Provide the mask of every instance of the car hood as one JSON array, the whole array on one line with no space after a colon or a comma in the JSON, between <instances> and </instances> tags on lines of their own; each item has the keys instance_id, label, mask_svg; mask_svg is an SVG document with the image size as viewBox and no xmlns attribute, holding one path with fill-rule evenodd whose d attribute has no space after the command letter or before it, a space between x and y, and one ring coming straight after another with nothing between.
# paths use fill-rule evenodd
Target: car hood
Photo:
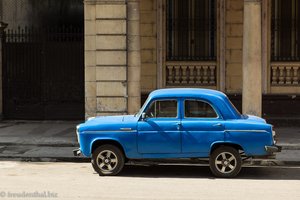
<instances>
[{"instance_id":1,"label":"car hood","mask_svg":"<svg viewBox=\"0 0 300 200\"><path fill-rule=\"evenodd\" d=\"M86 121L86 122L81 124L77 127L79 132L88 131L120 131L121 129L132 130L136 130L136 123L138 119L133 115L124 115L120 116L103 116L91 118Z\"/></svg>"}]
</instances>

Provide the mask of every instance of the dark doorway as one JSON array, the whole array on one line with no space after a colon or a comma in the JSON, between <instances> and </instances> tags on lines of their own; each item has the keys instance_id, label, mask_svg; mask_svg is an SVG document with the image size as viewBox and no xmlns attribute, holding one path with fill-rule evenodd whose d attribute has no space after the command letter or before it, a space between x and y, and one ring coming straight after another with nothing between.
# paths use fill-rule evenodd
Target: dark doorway
<instances>
[{"instance_id":1,"label":"dark doorway","mask_svg":"<svg viewBox=\"0 0 300 200\"><path fill-rule=\"evenodd\" d=\"M4 119L68 120L84 119L84 43L83 20L83 8L82 1L68 1L53 0L48 2L49 6L42 4L33 4L33 6L39 6L39 22L31 26L24 26L20 28L6 30L3 45L3 111ZM76 2L79 4L74 6ZM34 0L28 2L35 2Z\"/></svg>"}]
</instances>

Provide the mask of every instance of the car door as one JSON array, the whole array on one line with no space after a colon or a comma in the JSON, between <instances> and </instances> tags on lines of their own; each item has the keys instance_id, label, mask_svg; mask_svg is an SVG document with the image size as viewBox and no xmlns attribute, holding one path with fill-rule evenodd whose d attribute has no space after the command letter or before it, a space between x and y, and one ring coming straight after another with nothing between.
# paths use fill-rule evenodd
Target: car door
<instances>
[{"instance_id":1,"label":"car door","mask_svg":"<svg viewBox=\"0 0 300 200\"><path fill-rule=\"evenodd\" d=\"M205 155L210 152L210 146L216 141L224 141L224 121L221 116L219 112L207 101L199 99L185 99L182 103L182 127L181 126L182 134L182 153L202 153Z\"/></svg>"},{"instance_id":2,"label":"car door","mask_svg":"<svg viewBox=\"0 0 300 200\"><path fill-rule=\"evenodd\" d=\"M180 124L178 102L176 99L160 99L158 100L154 100L150 105L144 112L145 119L139 120L138 125L138 152L144 154L149 154L172 153L181 153L181 145Z\"/></svg>"}]
</instances>

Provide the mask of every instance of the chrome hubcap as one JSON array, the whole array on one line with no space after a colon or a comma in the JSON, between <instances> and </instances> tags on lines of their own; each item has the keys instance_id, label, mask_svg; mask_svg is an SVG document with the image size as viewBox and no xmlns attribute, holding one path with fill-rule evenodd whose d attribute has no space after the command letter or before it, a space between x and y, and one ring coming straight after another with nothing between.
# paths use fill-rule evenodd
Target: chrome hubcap
<instances>
[{"instance_id":1,"label":"chrome hubcap","mask_svg":"<svg viewBox=\"0 0 300 200\"><path fill-rule=\"evenodd\" d=\"M228 152L222 152L216 157L215 162L215 166L218 171L222 173L230 173L236 168L237 162L237 161L234 155Z\"/></svg>"},{"instance_id":2,"label":"chrome hubcap","mask_svg":"<svg viewBox=\"0 0 300 200\"><path fill-rule=\"evenodd\" d=\"M118 163L117 156L112 151L108 150L103 150L105 151L100 152L97 157L96 161L98 166L102 171L104 173L109 173L115 169Z\"/></svg>"}]
</instances>

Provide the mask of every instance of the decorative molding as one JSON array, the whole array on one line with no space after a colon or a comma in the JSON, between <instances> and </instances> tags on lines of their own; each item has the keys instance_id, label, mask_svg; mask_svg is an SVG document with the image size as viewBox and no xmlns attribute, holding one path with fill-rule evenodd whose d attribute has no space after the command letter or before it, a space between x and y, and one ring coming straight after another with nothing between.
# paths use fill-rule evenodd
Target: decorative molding
<instances>
[{"instance_id":1,"label":"decorative molding","mask_svg":"<svg viewBox=\"0 0 300 200\"><path fill-rule=\"evenodd\" d=\"M300 75L299 77L300 71L300 63L271 63L271 85L274 86L298 86L299 88L300 79Z\"/></svg>"},{"instance_id":2,"label":"decorative molding","mask_svg":"<svg viewBox=\"0 0 300 200\"><path fill-rule=\"evenodd\" d=\"M129 0L84 0L84 4L93 5L110 4L108 5L117 4L127 4L125 3Z\"/></svg>"},{"instance_id":3,"label":"decorative molding","mask_svg":"<svg viewBox=\"0 0 300 200\"><path fill-rule=\"evenodd\" d=\"M244 3L262 3L262 0L244 0ZM264 0L264 1L265 1L266 0Z\"/></svg>"},{"instance_id":4,"label":"decorative molding","mask_svg":"<svg viewBox=\"0 0 300 200\"><path fill-rule=\"evenodd\" d=\"M216 72L217 66L216 62L166 62L166 76L165 78L166 82L165 84L167 87L170 86L216 86L216 78L217 80Z\"/></svg>"}]
</instances>

